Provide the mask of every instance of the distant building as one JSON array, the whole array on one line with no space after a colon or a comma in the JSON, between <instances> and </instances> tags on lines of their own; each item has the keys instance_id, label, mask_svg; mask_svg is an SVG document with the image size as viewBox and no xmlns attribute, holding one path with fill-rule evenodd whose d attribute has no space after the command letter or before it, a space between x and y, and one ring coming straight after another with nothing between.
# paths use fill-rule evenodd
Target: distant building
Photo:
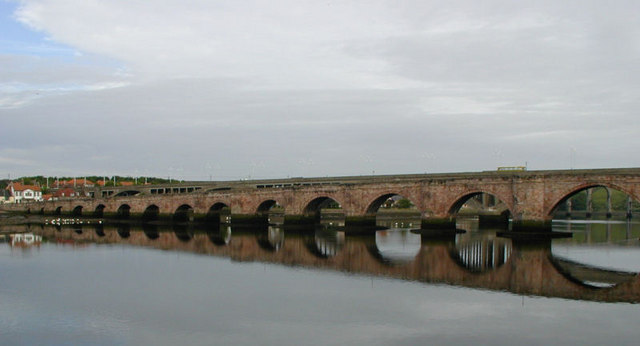
<instances>
[{"instance_id":1,"label":"distant building","mask_svg":"<svg viewBox=\"0 0 640 346\"><path fill-rule=\"evenodd\" d=\"M57 180L53 182L52 187L53 188L74 187L94 187L95 183L86 179L82 178L83 179L72 179L59 181Z\"/></svg>"},{"instance_id":2,"label":"distant building","mask_svg":"<svg viewBox=\"0 0 640 346\"><path fill-rule=\"evenodd\" d=\"M53 197L57 199L58 198L63 197L61 198L70 197L75 197L80 195L81 194L74 189L70 187L67 187L59 189L53 193Z\"/></svg>"},{"instance_id":3,"label":"distant building","mask_svg":"<svg viewBox=\"0 0 640 346\"><path fill-rule=\"evenodd\" d=\"M46 196L53 200L57 200L63 198L71 198L90 197L92 192L88 191L84 191L84 187L75 188L71 187L64 187L53 191L52 195L48 195ZM45 199L47 198L42 197Z\"/></svg>"},{"instance_id":4,"label":"distant building","mask_svg":"<svg viewBox=\"0 0 640 346\"><path fill-rule=\"evenodd\" d=\"M31 185L24 185L18 182L12 182L6 187L5 191L7 191L10 199L6 202L13 203L21 203L31 201L42 201L42 191L39 186Z\"/></svg>"}]
</instances>

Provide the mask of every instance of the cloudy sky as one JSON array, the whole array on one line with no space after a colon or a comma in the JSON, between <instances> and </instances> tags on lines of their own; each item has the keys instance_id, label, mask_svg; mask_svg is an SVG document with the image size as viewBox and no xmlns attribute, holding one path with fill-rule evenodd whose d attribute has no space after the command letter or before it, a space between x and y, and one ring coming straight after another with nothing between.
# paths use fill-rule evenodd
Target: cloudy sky
<instances>
[{"instance_id":1,"label":"cloudy sky","mask_svg":"<svg viewBox=\"0 0 640 346\"><path fill-rule=\"evenodd\" d=\"M491 170L499 166L528 165L529 169L640 167L640 1L357 1L61 0L0 1L0 176L47 175L150 175L197 180L278 177L474 171Z\"/></svg>"}]
</instances>

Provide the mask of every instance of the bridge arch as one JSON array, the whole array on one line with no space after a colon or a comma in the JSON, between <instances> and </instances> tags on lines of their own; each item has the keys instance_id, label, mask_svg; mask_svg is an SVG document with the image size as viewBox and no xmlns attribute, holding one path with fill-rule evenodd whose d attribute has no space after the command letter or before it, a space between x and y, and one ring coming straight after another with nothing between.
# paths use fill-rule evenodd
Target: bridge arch
<instances>
[{"instance_id":1,"label":"bridge arch","mask_svg":"<svg viewBox=\"0 0 640 346\"><path fill-rule=\"evenodd\" d=\"M104 204L99 204L95 209L93 215L95 216L93 217L102 218L104 215L104 211L106 207Z\"/></svg>"},{"instance_id":2,"label":"bridge arch","mask_svg":"<svg viewBox=\"0 0 640 346\"><path fill-rule=\"evenodd\" d=\"M513 209L511 203L499 194L492 192L480 190L467 192L458 196L450 205L448 209L448 217L452 220L456 219L460 213L464 206L469 215L477 215L481 223L502 224L507 224L510 218L514 217ZM492 199L492 207L485 206L485 198Z\"/></svg>"},{"instance_id":3,"label":"bridge arch","mask_svg":"<svg viewBox=\"0 0 640 346\"><path fill-rule=\"evenodd\" d=\"M213 223L228 223L231 221L230 217L231 213L231 209L229 205L225 203L221 202L215 202L209 209L206 216L206 221Z\"/></svg>"},{"instance_id":4,"label":"bridge arch","mask_svg":"<svg viewBox=\"0 0 640 346\"><path fill-rule=\"evenodd\" d=\"M570 187L558 193L555 197L549 208L547 209L545 214L548 220L552 218L559 207L563 204L567 202L567 200L575 196L581 192L589 189L602 187L607 189L619 191L632 198L635 202L640 202L640 196L635 195L632 190L631 192L623 186L616 184L605 182L589 182Z\"/></svg>"},{"instance_id":5,"label":"bridge arch","mask_svg":"<svg viewBox=\"0 0 640 346\"><path fill-rule=\"evenodd\" d=\"M117 210L116 215L118 219L129 219L131 207L127 204L123 204L119 206Z\"/></svg>"},{"instance_id":6,"label":"bridge arch","mask_svg":"<svg viewBox=\"0 0 640 346\"><path fill-rule=\"evenodd\" d=\"M365 214L369 217L375 217L377 224L381 226L394 227L412 227L416 222L419 226L423 211L422 212L418 207L415 201L411 198L399 193L387 192L374 199L367 207Z\"/></svg>"},{"instance_id":7,"label":"bridge arch","mask_svg":"<svg viewBox=\"0 0 640 346\"><path fill-rule=\"evenodd\" d=\"M395 202L400 199L410 202L410 206L417 208L416 203L412 198L405 195L401 193L392 192L388 192L381 195L371 202L369 204L367 207L366 212L368 215L376 214L381 207L385 207L385 204L388 204L392 202Z\"/></svg>"},{"instance_id":8,"label":"bridge arch","mask_svg":"<svg viewBox=\"0 0 640 346\"><path fill-rule=\"evenodd\" d=\"M54 211L54 215L61 215L63 210L63 207L61 206L57 206L59 207L56 207Z\"/></svg>"},{"instance_id":9,"label":"bridge arch","mask_svg":"<svg viewBox=\"0 0 640 346\"><path fill-rule=\"evenodd\" d=\"M317 196L313 198L304 204L303 215L308 216L319 216L320 211L325 207L335 209L342 209L342 205L337 199L332 196L326 195L322 196Z\"/></svg>"},{"instance_id":10,"label":"bridge arch","mask_svg":"<svg viewBox=\"0 0 640 346\"><path fill-rule=\"evenodd\" d=\"M155 221L159 219L160 212L158 206L154 204L147 206L142 215L142 220L145 221Z\"/></svg>"},{"instance_id":11,"label":"bridge arch","mask_svg":"<svg viewBox=\"0 0 640 346\"><path fill-rule=\"evenodd\" d=\"M497 193L491 191L479 190L475 190L470 192L466 192L457 196L454 201L450 206L448 210L449 215L454 217L459 211L462 206L472 198L484 195L490 196L503 203L512 215L512 207L506 198Z\"/></svg>"},{"instance_id":12,"label":"bridge arch","mask_svg":"<svg viewBox=\"0 0 640 346\"><path fill-rule=\"evenodd\" d=\"M282 208L281 204L279 203L274 199L269 199L261 202L256 209L256 213L260 215L263 215L267 213L273 208L278 208L278 207Z\"/></svg>"},{"instance_id":13,"label":"bridge arch","mask_svg":"<svg viewBox=\"0 0 640 346\"><path fill-rule=\"evenodd\" d=\"M209 209L209 213L215 212L219 212L226 209L227 210L231 209L230 208L229 204L222 202L215 202Z\"/></svg>"},{"instance_id":14,"label":"bridge arch","mask_svg":"<svg viewBox=\"0 0 640 346\"><path fill-rule=\"evenodd\" d=\"M270 199L266 200L263 200L258 206L255 212L260 218L264 219L267 223L272 224L283 224L285 211L284 207L275 199Z\"/></svg>"},{"instance_id":15,"label":"bridge arch","mask_svg":"<svg viewBox=\"0 0 640 346\"><path fill-rule=\"evenodd\" d=\"M72 215L75 216L82 216L83 206L79 205L75 207L74 208L72 211Z\"/></svg>"},{"instance_id":16,"label":"bridge arch","mask_svg":"<svg viewBox=\"0 0 640 346\"><path fill-rule=\"evenodd\" d=\"M193 221L194 217L194 208L187 204L182 204L184 205L179 206L174 213L173 218L174 222L188 222Z\"/></svg>"}]
</instances>

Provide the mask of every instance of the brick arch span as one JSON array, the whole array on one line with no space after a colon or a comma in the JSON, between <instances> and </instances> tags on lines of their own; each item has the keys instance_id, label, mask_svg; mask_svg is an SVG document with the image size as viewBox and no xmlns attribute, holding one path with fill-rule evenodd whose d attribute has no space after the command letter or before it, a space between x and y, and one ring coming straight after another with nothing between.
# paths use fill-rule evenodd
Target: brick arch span
<instances>
[{"instance_id":1,"label":"brick arch span","mask_svg":"<svg viewBox=\"0 0 640 346\"><path fill-rule=\"evenodd\" d=\"M276 204L287 210L287 203L285 203L282 196L274 195L265 195L252 199L248 204L241 203L242 209L244 214L251 215L257 215L264 211L268 210ZM224 203L234 210L234 206L238 205L233 203L228 204Z\"/></svg>"},{"instance_id":2,"label":"brick arch span","mask_svg":"<svg viewBox=\"0 0 640 346\"><path fill-rule=\"evenodd\" d=\"M354 212L355 209L352 206L351 199L349 193L341 189L316 189L312 190L283 193L283 200L286 202L284 206L286 215L304 215L306 209L312 201L318 198L327 197L332 199L339 203L345 213L350 212Z\"/></svg>"},{"instance_id":3,"label":"brick arch span","mask_svg":"<svg viewBox=\"0 0 640 346\"><path fill-rule=\"evenodd\" d=\"M83 216L86 212L86 210L82 204L77 204L72 210L71 212L73 216Z\"/></svg>"},{"instance_id":4,"label":"brick arch span","mask_svg":"<svg viewBox=\"0 0 640 346\"><path fill-rule=\"evenodd\" d=\"M345 199L338 197L333 194L324 193L320 193L307 198L302 203L301 215L308 215L317 212L320 207L324 202L328 200L332 200L338 203L346 215L347 211L344 202Z\"/></svg>"},{"instance_id":5,"label":"brick arch span","mask_svg":"<svg viewBox=\"0 0 640 346\"><path fill-rule=\"evenodd\" d=\"M456 217L457 213L464 203L472 197L483 193L492 195L506 205L507 208L512 216L515 216L514 209L513 200L510 195L508 198L505 193L497 191L490 189L472 189L459 194L452 198L443 202L445 207L446 213L446 217L452 218Z\"/></svg>"},{"instance_id":6,"label":"brick arch span","mask_svg":"<svg viewBox=\"0 0 640 346\"><path fill-rule=\"evenodd\" d=\"M148 206L147 206L143 212L142 211L141 217L143 221L151 221L158 220L160 216L160 209L156 204L152 204Z\"/></svg>"},{"instance_id":7,"label":"brick arch span","mask_svg":"<svg viewBox=\"0 0 640 346\"><path fill-rule=\"evenodd\" d=\"M607 182L585 182L559 190L561 191L554 190L550 200L551 202L545 211L545 215L548 220L552 218L554 213L558 206L565 202L569 198L576 194L589 188L604 187L622 192L628 195L637 202L640 202L640 192L632 186L628 186L625 184L619 184Z\"/></svg>"},{"instance_id":8,"label":"brick arch span","mask_svg":"<svg viewBox=\"0 0 640 346\"><path fill-rule=\"evenodd\" d=\"M145 199L136 199L135 197L128 199L119 199L112 203L112 209L117 210L121 204L128 204L131 208L132 215L138 216L142 216L148 208L154 205L158 208L159 215L166 216L173 215L180 206L184 204L193 205L193 200L185 198L181 199L177 198L165 198L157 197Z\"/></svg>"},{"instance_id":9,"label":"brick arch span","mask_svg":"<svg viewBox=\"0 0 640 346\"><path fill-rule=\"evenodd\" d=\"M420 212L424 213L426 210L423 196L420 193L418 189L412 188L401 188L397 189L388 189L371 191L362 197L359 213L363 215L375 215L382 204L390 197L398 195L410 200Z\"/></svg>"},{"instance_id":10,"label":"brick arch span","mask_svg":"<svg viewBox=\"0 0 640 346\"><path fill-rule=\"evenodd\" d=\"M266 213L272 208L277 205L285 209L286 211L286 207L281 204L277 199L269 198L270 199L261 200L261 201L252 213L253 214L262 214Z\"/></svg>"},{"instance_id":11,"label":"brick arch span","mask_svg":"<svg viewBox=\"0 0 640 346\"><path fill-rule=\"evenodd\" d=\"M104 211L106 208L106 206L104 204L100 203L96 205L91 207L91 215L97 217L102 218L104 215Z\"/></svg>"},{"instance_id":12,"label":"brick arch span","mask_svg":"<svg viewBox=\"0 0 640 346\"><path fill-rule=\"evenodd\" d=\"M207 212L218 210L220 210L223 208L231 208L233 203L229 200L225 199L213 199L207 201L207 206L206 204Z\"/></svg>"}]
</instances>

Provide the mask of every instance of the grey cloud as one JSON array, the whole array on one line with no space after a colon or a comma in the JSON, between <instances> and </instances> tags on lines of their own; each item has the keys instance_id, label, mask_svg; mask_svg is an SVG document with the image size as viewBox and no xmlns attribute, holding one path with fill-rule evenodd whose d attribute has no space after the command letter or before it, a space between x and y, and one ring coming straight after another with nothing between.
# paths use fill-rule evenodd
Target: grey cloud
<instances>
[{"instance_id":1,"label":"grey cloud","mask_svg":"<svg viewBox=\"0 0 640 346\"><path fill-rule=\"evenodd\" d=\"M640 166L640 160L635 155L640 127L636 114L639 104L638 36L640 25L634 18L636 3L566 2L538 2L526 5L510 2L419 2L400 5L382 2L365 6L359 3L325 4L256 2L250 11L237 3L199 4L196 11L176 2L149 4L101 3L101 11L86 6L87 18L72 10L69 3L49 4L36 10L26 0L22 18L53 37L90 54L83 58L63 60L46 58L1 56L11 69L0 70L4 91L0 101L12 107L0 110L4 128L14 129L0 135L2 174L35 174L32 162L37 162L42 173L70 174L140 174L180 176L189 179L298 176L463 171L475 171L528 162L531 169L569 168L570 149L580 167ZM137 16L149 6L168 7L174 12L153 11L146 17ZM54 15L62 11L79 21L66 23Z\"/></svg>"}]
</instances>

